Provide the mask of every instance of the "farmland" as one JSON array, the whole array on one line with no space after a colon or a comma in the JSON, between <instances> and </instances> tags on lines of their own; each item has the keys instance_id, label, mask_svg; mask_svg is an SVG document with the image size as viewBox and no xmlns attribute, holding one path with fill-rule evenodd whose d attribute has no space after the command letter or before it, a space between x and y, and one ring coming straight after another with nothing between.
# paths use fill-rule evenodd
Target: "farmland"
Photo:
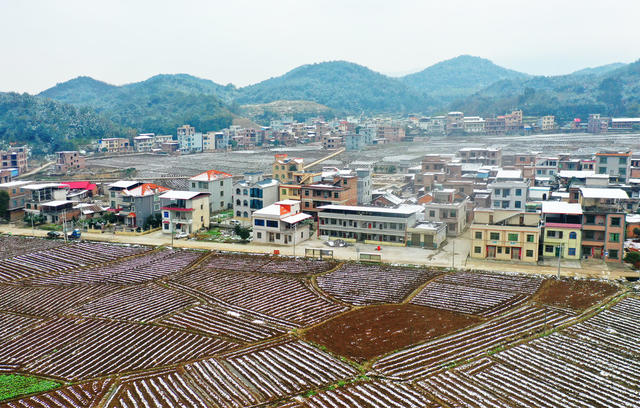
<instances>
[{"instance_id":1,"label":"farmland","mask_svg":"<svg viewBox=\"0 0 640 408\"><path fill-rule=\"evenodd\" d=\"M329 262L299 259L80 242L70 243L0 236L0 327L0 373L8 378L27 378L51 386L13 391L0 407L252 407L505 407L637 407L640 399L640 301L619 284L599 281L560 280L531 276Z\"/></svg>"}]
</instances>

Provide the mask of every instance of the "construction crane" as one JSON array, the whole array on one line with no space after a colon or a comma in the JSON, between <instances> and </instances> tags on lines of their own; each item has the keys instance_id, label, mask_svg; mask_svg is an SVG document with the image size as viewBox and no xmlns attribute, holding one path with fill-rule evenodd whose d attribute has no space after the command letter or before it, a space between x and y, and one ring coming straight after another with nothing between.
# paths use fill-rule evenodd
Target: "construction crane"
<instances>
[{"instance_id":1,"label":"construction crane","mask_svg":"<svg viewBox=\"0 0 640 408\"><path fill-rule=\"evenodd\" d=\"M339 149L327 156L313 162L303 167L303 170L307 170L321 163L338 155L346 151L346 147L345 149L344 147Z\"/></svg>"}]
</instances>

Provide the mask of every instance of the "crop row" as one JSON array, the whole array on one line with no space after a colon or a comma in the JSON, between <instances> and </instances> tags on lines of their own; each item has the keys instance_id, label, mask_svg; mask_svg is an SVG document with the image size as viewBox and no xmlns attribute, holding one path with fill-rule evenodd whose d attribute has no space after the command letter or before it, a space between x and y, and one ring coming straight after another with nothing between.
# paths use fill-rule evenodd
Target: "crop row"
<instances>
[{"instance_id":1,"label":"crop row","mask_svg":"<svg viewBox=\"0 0 640 408\"><path fill-rule=\"evenodd\" d=\"M29 237L12 236L0 235L0 259L11 258L23 254L58 247L64 245L64 241L52 240L47 240Z\"/></svg>"},{"instance_id":2,"label":"crop row","mask_svg":"<svg viewBox=\"0 0 640 408\"><path fill-rule=\"evenodd\" d=\"M410 303L464 313L480 315L486 317L496 316L525 302L539 287L542 281L536 278L504 275L462 272L442 276L425 286Z\"/></svg>"},{"instance_id":3,"label":"crop row","mask_svg":"<svg viewBox=\"0 0 640 408\"><path fill-rule=\"evenodd\" d=\"M6 336L14 335L18 332L23 329L31 326L41 321L39 318L28 317L11 313L4 312L0 312L0 340Z\"/></svg>"},{"instance_id":4,"label":"crop row","mask_svg":"<svg viewBox=\"0 0 640 408\"><path fill-rule=\"evenodd\" d=\"M176 282L203 292L212 297L246 309L285 320L299 326L304 326L316 323L324 320L347 309L319 294L301 280L273 275L240 274L228 271L201 269L182 275Z\"/></svg>"},{"instance_id":5,"label":"crop row","mask_svg":"<svg viewBox=\"0 0 640 408\"><path fill-rule=\"evenodd\" d=\"M121 284L130 284L141 283L162 278L180 271L199 258L203 254L199 252L180 250L165 249L129 259L103 267L75 270L52 275L35 277L23 283L33 285L57 285L106 283Z\"/></svg>"},{"instance_id":6,"label":"crop row","mask_svg":"<svg viewBox=\"0 0 640 408\"><path fill-rule=\"evenodd\" d=\"M365 382L321 392L309 398L288 404L281 408L362 408L434 408L438 406L435 402L429 399L423 394L405 384L381 381Z\"/></svg>"},{"instance_id":7,"label":"crop row","mask_svg":"<svg viewBox=\"0 0 640 408\"><path fill-rule=\"evenodd\" d=\"M173 329L135 324L92 320L83 320L59 318L49 321L30 330L18 337L0 342L0 361L7 363L20 365L24 370L38 374L62 378L69 380L79 380L131 370L136 370L178 363L189 359L210 356L233 347L231 343Z\"/></svg>"},{"instance_id":8,"label":"crop row","mask_svg":"<svg viewBox=\"0 0 640 408\"><path fill-rule=\"evenodd\" d=\"M569 319L571 315L558 310L523 306L506 314L460 332L406 349L383 358L372 367L387 376L413 379L433 374L449 366L454 365L469 359L478 357L519 338L557 325Z\"/></svg>"},{"instance_id":9,"label":"crop row","mask_svg":"<svg viewBox=\"0 0 640 408\"><path fill-rule=\"evenodd\" d=\"M343 301L357 305L394 302L400 302L416 288L437 274L426 269L416 268L404 268L384 266L369 266L354 264L345 264L340 268L328 274L317 277L318 284L322 290Z\"/></svg>"},{"instance_id":10,"label":"crop row","mask_svg":"<svg viewBox=\"0 0 640 408\"><path fill-rule=\"evenodd\" d=\"M104 381L94 381L65 387L33 396L23 398L3 404L1 408L35 408L54 407L77 408L93 408L97 407L99 403L113 382L112 380L108 379Z\"/></svg>"},{"instance_id":11,"label":"crop row","mask_svg":"<svg viewBox=\"0 0 640 408\"><path fill-rule=\"evenodd\" d=\"M57 247L20 255L0 261L0 282L7 282L53 272L57 272L75 268L96 265L123 257L134 255L148 250L148 248L96 243L76 243L74 244Z\"/></svg>"}]
</instances>

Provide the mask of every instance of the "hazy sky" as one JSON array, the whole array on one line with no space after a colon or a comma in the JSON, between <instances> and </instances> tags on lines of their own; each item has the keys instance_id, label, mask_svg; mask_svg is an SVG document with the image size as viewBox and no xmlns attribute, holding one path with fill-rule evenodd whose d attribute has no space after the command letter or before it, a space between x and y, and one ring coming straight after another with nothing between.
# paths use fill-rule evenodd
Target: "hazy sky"
<instances>
[{"instance_id":1,"label":"hazy sky","mask_svg":"<svg viewBox=\"0 0 640 408\"><path fill-rule=\"evenodd\" d=\"M402 74L420 70L434 63L463 54L482 56L506 67L530 73L547 75L568 73L581 68L615 62L630 62L640 58L640 23L640 0L523 0L441 0L437 1L367 0L291 0L163 1L109 0L102 1L0 0L0 91L38 92L79 75L86 75L114 84L140 81L158 73L188 73L225 84L230 82L242 86L281 74L301 64L333 60L349 60L387 74Z\"/></svg>"}]
</instances>

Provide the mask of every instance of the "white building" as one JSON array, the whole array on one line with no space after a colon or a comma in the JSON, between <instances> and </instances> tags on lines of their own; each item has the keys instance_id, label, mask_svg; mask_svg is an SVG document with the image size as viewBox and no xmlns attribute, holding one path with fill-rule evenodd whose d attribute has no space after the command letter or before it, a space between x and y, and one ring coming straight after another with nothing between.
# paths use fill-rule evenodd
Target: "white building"
<instances>
[{"instance_id":1,"label":"white building","mask_svg":"<svg viewBox=\"0 0 640 408\"><path fill-rule=\"evenodd\" d=\"M595 158L596 162L596 170L597 174L605 174L615 181L622 183L626 182L630 174L631 152L605 152L597 153Z\"/></svg>"},{"instance_id":2,"label":"white building","mask_svg":"<svg viewBox=\"0 0 640 408\"><path fill-rule=\"evenodd\" d=\"M313 216L300 212L300 201L294 200L282 200L254 212L252 216L252 227L253 243L260 243L284 245L294 245L310 238L310 221Z\"/></svg>"},{"instance_id":3,"label":"white building","mask_svg":"<svg viewBox=\"0 0 640 408\"><path fill-rule=\"evenodd\" d=\"M485 120L478 116L471 116L469 117L464 117L463 121L464 131L466 133L470 133L474 134L479 133L485 133Z\"/></svg>"},{"instance_id":4,"label":"white building","mask_svg":"<svg viewBox=\"0 0 640 408\"><path fill-rule=\"evenodd\" d=\"M523 179L521 170L500 170L497 174L494 182L488 185L488 188L491 192L491 208L495 209L518 210L524 210L528 197L528 190L530 186L530 181Z\"/></svg>"},{"instance_id":5,"label":"white building","mask_svg":"<svg viewBox=\"0 0 640 408\"><path fill-rule=\"evenodd\" d=\"M210 194L209 200L210 214L225 210L232 208L232 202L233 182L232 175L227 173L215 170L208 170L189 179L189 190L192 191L206 192Z\"/></svg>"},{"instance_id":6,"label":"white building","mask_svg":"<svg viewBox=\"0 0 640 408\"><path fill-rule=\"evenodd\" d=\"M194 191L184 191L172 190L163 194L159 197L161 201L162 205L161 209L162 213L163 233L182 232L188 234L192 234L202 229L208 229L210 220L208 208L209 204L209 193Z\"/></svg>"},{"instance_id":7,"label":"white building","mask_svg":"<svg viewBox=\"0 0 640 408\"><path fill-rule=\"evenodd\" d=\"M278 201L278 188L279 184L278 180L272 179L264 179L261 172L249 172L244 174L244 179L233 184L233 204L234 218L243 222L250 223L253 212L273 204Z\"/></svg>"}]
</instances>

